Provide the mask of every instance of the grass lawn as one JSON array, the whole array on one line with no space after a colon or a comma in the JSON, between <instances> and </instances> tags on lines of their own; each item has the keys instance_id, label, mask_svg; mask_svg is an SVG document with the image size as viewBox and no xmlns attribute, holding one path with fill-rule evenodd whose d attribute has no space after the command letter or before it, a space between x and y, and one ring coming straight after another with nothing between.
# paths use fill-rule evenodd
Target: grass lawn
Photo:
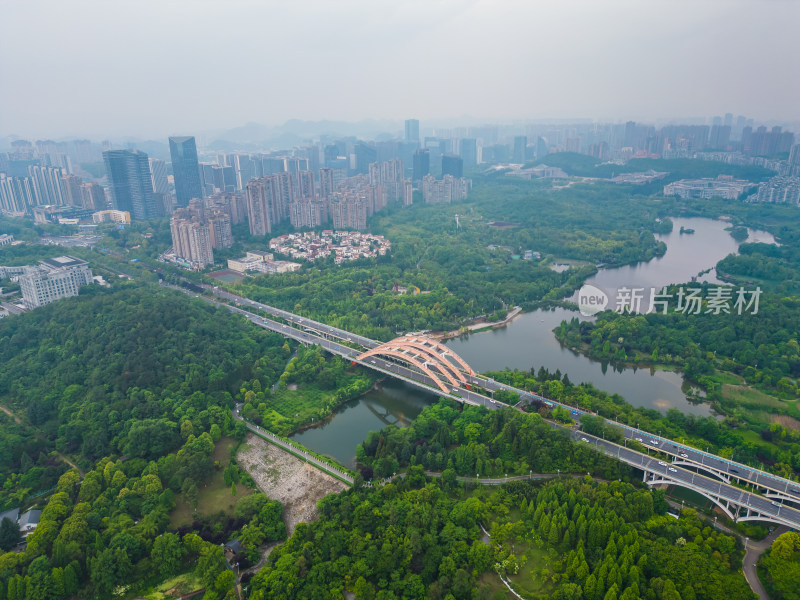
<instances>
[{"instance_id":1,"label":"grass lawn","mask_svg":"<svg viewBox=\"0 0 800 600\"><path fill-rule=\"evenodd\" d=\"M170 526L176 528L191 524L197 515L203 515L207 516L222 512L232 515L237 500L243 496L251 495L254 491L241 484L236 485L237 492L235 496L231 494L231 487L224 484L223 468L215 470L210 479L199 487L198 505L196 512L180 493L176 498L176 506L170 515ZM215 446L213 457L224 468L229 462L231 448L236 444L232 438L221 438Z\"/></svg>"},{"instance_id":2,"label":"grass lawn","mask_svg":"<svg viewBox=\"0 0 800 600\"><path fill-rule=\"evenodd\" d=\"M143 593L139 592L132 592L125 597L129 599L136 598L143 598L146 600L172 600L200 589L202 585L200 581L192 571L170 578L156 586Z\"/></svg>"},{"instance_id":3,"label":"grass lawn","mask_svg":"<svg viewBox=\"0 0 800 600\"><path fill-rule=\"evenodd\" d=\"M513 551L521 563L523 555L526 559L525 565L521 565L517 574L508 576L509 580L514 588L524 596L531 595L546 594L549 590L550 586L548 581L542 579L538 572L544 568L549 568L550 559L546 551L535 546L522 542L515 542Z\"/></svg>"},{"instance_id":4,"label":"grass lawn","mask_svg":"<svg viewBox=\"0 0 800 600\"><path fill-rule=\"evenodd\" d=\"M721 384L740 385L745 383L744 379L740 376L730 372L724 371L716 370L712 378Z\"/></svg>"},{"instance_id":5,"label":"grass lawn","mask_svg":"<svg viewBox=\"0 0 800 600\"><path fill-rule=\"evenodd\" d=\"M727 383L722 385L721 392L724 398L745 406L756 407L783 408L787 408L787 403L777 398L752 387L744 385L735 385Z\"/></svg>"},{"instance_id":6,"label":"grass lawn","mask_svg":"<svg viewBox=\"0 0 800 600\"><path fill-rule=\"evenodd\" d=\"M517 599L508 590L499 578L497 574L492 571L488 571L481 574L477 581L477 588L480 589L485 586L489 587L491 591L490 598L499 600L500 598Z\"/></svg>"},{"instance_id":7,"label":"grass lawn","mask_svg":"<svg viewBox=\"0 0 800 600\"><path fill-rule=\"evenodd\" d=\"M267 403L270 410L268 417L264 419L265 426L272 431L281 435L287 436L301 425L322 419L329 415L336 405L335 396L337 389L326 390L312 384L301 384L294 389L282 386L278 388ZM343 388L355 382L358 376L352 373L347 373L343 382L339 387Z\"/></svg>"}]
</instances>

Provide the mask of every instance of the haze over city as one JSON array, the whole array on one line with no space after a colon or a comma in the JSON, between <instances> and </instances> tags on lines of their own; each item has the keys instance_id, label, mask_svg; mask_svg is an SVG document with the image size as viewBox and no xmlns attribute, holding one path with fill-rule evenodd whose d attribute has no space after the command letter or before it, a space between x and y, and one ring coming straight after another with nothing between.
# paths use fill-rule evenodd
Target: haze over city
<instances>
[{"instance_id":1,"label":"haze over city","mask_svg":"<svg viewBox=\"0 0 800 600\"><path fill-rule=\"evenodd\" d=\"M250 122L277 125L290 119L355 121L381 119L376 129L394 133L410 115L431 123L536 119L659 120L705 119L728 112L750 115L765 122L797 122L800 82L791 68L800 6L792 1L613 2L413 1L398 3L360 1L287 3L264 2L63 2L38 0L6 3L0 23L0 72L6 92L0 98L0 136L42 137L95 136L162 137L174 133L220 132Z\"/></svg>"}]
</instances>

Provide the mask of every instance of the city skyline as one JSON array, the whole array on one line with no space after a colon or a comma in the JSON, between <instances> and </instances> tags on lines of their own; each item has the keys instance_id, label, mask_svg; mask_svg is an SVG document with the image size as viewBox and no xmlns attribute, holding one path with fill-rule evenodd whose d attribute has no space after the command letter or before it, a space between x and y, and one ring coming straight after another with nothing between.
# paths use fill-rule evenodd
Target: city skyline
<instances>
[{"instance_id":1,"label":"city skyline","mask_svg":"<svg viewBox=\"0 0 800 600\"><path fill-rule=\"evenodd\" d=\"M0 100L0 136L42 137L135 135L144 138L233 128L249 122L277 125L291 119L351 121L383 119L402 125L410 117L424 123L455 119L501 121L552 118L586 118L601 121L709 118L729 112L749 115L760 121L799 121L800 82L790 74L794 27L800 16L799 3L780 1L633 2L629 1L543 3L462 1L392 4L351 1L334 4L315 2L305 5L241 2L185 4L82 2L84 10L48 0L7 5L0 29L0 72L7 89L26 89L26 94L5 94ZM282 23L269 36L255 35L265 22ZM213 72L226 74L216 82L207 78ZM52 69L55 55L64 68ZM37 44L28 43L35 29Z\"/></svg>"}]
</instances>

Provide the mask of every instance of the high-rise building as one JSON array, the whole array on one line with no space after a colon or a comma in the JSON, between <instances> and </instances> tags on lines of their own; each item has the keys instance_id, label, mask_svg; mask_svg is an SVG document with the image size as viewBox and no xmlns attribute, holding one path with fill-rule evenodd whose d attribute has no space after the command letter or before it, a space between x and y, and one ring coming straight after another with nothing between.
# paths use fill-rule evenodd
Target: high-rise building
<instances>
[{"instance_id":1,"label":"high-rise building","mask_svg":"<svg viewBox=\"0 0 800 600\"><path fill-rule=\"evenodd\" d=\"M537 160L541 159L549 153L549 148L547 139L540 136L537 137L536 156Z\"/></svg>"},{"instance_id":2,"label":"high-rise building","mask_svg":"<svg viewBox=\"0 0 800 600\"><path fill-rule=\"evenodd\" d=\"M298 171L297 177L296 196L300 198L306 198L311 199L315 197L315 188L314 175L313 171L308 170Z\"/></svg>"},{"instance_id":3,"label":"high-rise building","mask_svg":"<svg viewBox=\"0 0 800 600\"><path fill-rule=\"evenodd\" d=\"M277 193L274 177L264 177L251 180L247 185L247 206L250 234L255 235L264 235L271 233L272 225L279 222L277 205Z\"/></svg>"},{"instance_id":4,"label":"high-rise building","mask_svg":"<svg viewBox=\"0 0 800 600\"><path fill-rule=\"evenodd\" d=\"M15 216L21 216L31 213L32 207L36 205L36 199L31 179L27 177L8 177L5 173L0 173L0 209L5 212Z\"/></svg>"},{"instance_id":5,"label":"high-rise building","mask_svg":"<svg viewBox=\"0 0 800 600\"><path fill-rule=\"evenodd\" d=\"M247 205L246 194L242 192L218 192L205 199L205 207L211 213L218 211L223 212L229 216L232 226L244 222L247 214Z\"/></svg>"},{"instance_id":6,"label":"high-rise building","mask_svg":"<svg viewBox=\"0 0 800 600\"><path fill-rule=\"evenodd\" d=\"M413 174L412 178L414 182L420 182L430 171L430 152L426 149L417 149L413 156Z\"/></svg>"},{"instance_id":7,"label":"high-rise building","mask_svg":"<svg viewBox=\"0 0 800 600\"><path fill-rule=\"evenodd\" d=\"M463 161L460 157L452 155L444 155L442 158L442 175L449 175L453 177L459 178L463 176Z\"/></svg>"},{"instance_id":8,"label":"high-rise building","mask_svg":"<svg viewBox=\"0 0 800 600\"><path fill-rule=\"evenodd\" d=\"M97 211L106 209L107 207L106 195L104 189L97 183L89 182L91 183L82 183L81 190L82 206Z\"/></svg>"},{"instance_id":9,"label":"high-rise building","mask_svg":"<svg viewBox=\"0 0 800 600\"><path fill-rule=\"evenodd\" d=\"M255 173L255 164L249 155L235 154L237 155L233 155L233 164L236 175L236 190L243 190L249 181L256 176Z\"/></svg>"},{"instance_id":10,"label":"high-rise building","mask_svg":"<svg viewBox=\"0 0 800 600\"><path fill-rule=\"evenodd\" d=\"M477 149L477 141L473 138L464 138L460 140L460 156L464 162L464 166L467 168L471 168L477 165L478 160Z\"/></svg>"},{"instance_id":11,"label":"high-rise building","mask_svg":"<svg viewBox=\"0 0 800 600\"><path fill-rule=\"evenodd\" d=\"M189 262L196 268L200 269L213 262L213 249L209 224L204 223L195 217L187 218L179 207L170 221L174 255L184 259Z\"/></svg>"},{"instance_id":12,"label":"high-rise building","mask_svg":"<svg viewBox=\"0 0 800 600\"><path fill-rule=\"evenodd\" d=\"M102 152L110 185L112 201L112 207L117 210L128 211L134 220L145 220L159 216L160 210L156 205L150 174L148 155L140 151L122 150L109 150Z\"/></svg>"},{"instance_id":13,"label":"high-rise building","mask_svg":"<svg viewBox=\"0 0 800 600\"><path fill-rule=\"evenodd\" d=\"M231 227L231 219L229 215L221 211L217 211L207 217L207 222L209 229L210 240L212 247L216 249L229 248L233 245L233 239Z\"/></svg>"},{"instance_id":14,"label":"high-rise building","mask_svg":"<svg viewBox=\"0 0 800 600\"><path fill-rule=\"evenodd\" d=\"M172 163L177 201L178 207L185 207L192 198L203 198L196 145L194 136L169 137L170 152Z\"/></svg>"},{"instance_id":15,"label":"high-rise building","mask_svg":"<svg viewBox=\"0 0 800 600\"><path fill-rule=\"evenodd\" d=\"M708 148L726 150L730 137L731 131L731 127L727 125L714 125L711 129L708 144Z\"/></svg>"},{"instance_id":16,"label":"high-rise building","mask_svg":"<svg viewBox=\"0 0 800 600\"><path fill-rule=\"evenodd\" d=\"M469 179L461 178L455 178L449 175L445 175L441 180L437 180L433 177L429 175L423 178L421 186L424 202L432 204L447 204L466 199L468 192L471 188L473 182Z\"/></svg>"},{"instance_id":17,"label":"high-rise building","mask_svg":"<svg viewBox=\"0 0 800 600\"><path fill-rule=\"evenodd\" d=\"M326 167L322 167L319 171L320 194L321 198L329 199L334 191L334 169Z\"/></svg>"},{"instance_id":18,"label":"high-rise building","mask_svg":"<svg viewBox=\"0 0 800 600\"><path fill-rule=\"evenodd\" d=\"M377 154L376 148L364 142L360 142L355 145L354 151L355 155L355 173L360 174L367 174L369 171L369 165L374 162L376 162Z\"/></svg>"},{"instance_id":19,"label":"high-rise building","mask_svg":"<svg viewBox=\"0 0 800 600\"><path fill-rule=\"evenodd\" d=\"M416 119L409 119L405 121L405 142L415 142L419 143L420 139L419 132L419 121Z\"/></svg>"},{"instance_id":20,"label":"high-rise building","mask_svg":"<svg viewBox=\"0 0 800 600\"><path fill-rule=\"evenodd\" d=\"M83 182L81 178L75 175L64 175L62 178L62 182L66 203L73 206L83 206L81 186L82 186Z\"/></svg>"},{"instance_id":21,"label":"high-rise building","mask_svg":"<svg viewBox=\"0 0 800 600\"><path fill-rule=\"evenodd\" d=\"M163 160L153 158L149 158L149 164L153 189L154 193L163 194L169 194L169 187L166 166Z\"/></svg>"},{"instance_id":22,"label":"high-rise building","mask_svg":"<svg viewBox=\"0 0 800 600\"><path fill-rule=\"evenodd\" d=\"M81 287L92 283L92 273L85 261L69 256L61 256L40 261L40 267L26 267L23 274L19 276L18 281L23 299L23 304L30 309L42 306L61 298L77 296Z\"/></svg>"},{"instance_id":23,"label":"high-rise building","mask_svg":"<svg viewBox=\"0 0 800 600\"><path fill-rule=\"evenodd\" d=\"M62 186L62 178L64 174L63 170L58 168L34 165L28 166L28 173L32 183L36 200L36 205L63 205L67 203L65 191Z\"/></svg>"},{"instance_id":24,"label":"high-rise building","mask_svg":"<svg viewBox=\"0 0 800 600\"><path fill-rule=\"evenodd\" d=\"M361 230L366 229L368 202L366 198L360 194L356 193L344 193L338 192L334 194L330 204L330 211L334 229L348 229Z\"/></svg>"},{"instance_id":25,"label":"high-rise building","mask_svg":"<svg viewBox=\"0 0 800 600\"><path fill-rule=\"evenodd\" d=\"M526 160L527 136L515 136L514 138L513 159L514 163L521 164L525 162ZM459 177L462 175L458 175Z\"/></svg>"},{"instance_id":26,"label":"high-rise building","mask_svg":"<svg viewBox=\"0 0 800 600\"><path fill-rule=\"evenodd\" d=\"M289 207L290 221L293 227L298 229L304 227L313 228L318 227L328 222L328 203L324 200L315 200L306 197L291 203Z\"/></svg>"}]
</instances>

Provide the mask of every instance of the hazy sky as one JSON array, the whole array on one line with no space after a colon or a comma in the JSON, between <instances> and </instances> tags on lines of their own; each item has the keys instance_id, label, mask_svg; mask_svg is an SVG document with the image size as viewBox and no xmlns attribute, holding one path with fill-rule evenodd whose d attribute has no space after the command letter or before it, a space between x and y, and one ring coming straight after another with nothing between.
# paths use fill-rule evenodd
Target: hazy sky
<instances>
[{"instance_id":1,"label":"hazy sky","mask_svg":"<svg viewBox=\"0 0 800 600\"><path fill-rule=\"evenodd\" d=\"M709 117L727 112L763 119L800 120L800 78L797 41L800 2L789 0L351 0L0 0L0 133L34 137L133 135L147 137L233 127L250 121L277 125L290 118L345 120L418 117L421 121L469 115L486 121L553 117L651 121L668 117Z\"/></svg>"}]
</instances>

